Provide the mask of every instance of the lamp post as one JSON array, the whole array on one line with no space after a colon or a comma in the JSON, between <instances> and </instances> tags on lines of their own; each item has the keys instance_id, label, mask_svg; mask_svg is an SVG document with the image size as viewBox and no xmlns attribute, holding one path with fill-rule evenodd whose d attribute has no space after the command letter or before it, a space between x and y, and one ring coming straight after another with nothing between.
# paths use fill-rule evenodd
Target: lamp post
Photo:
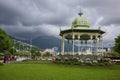
<instances>
[{"instance_id":1,"label":"lamp post","mask_svg":"<svg viewBox=\"0 0 120 80\"><path fill-rule=\"evenodd\" d=\"M14 55L15 45L15 39L13 39L13 53Z\"/></svg>"},{"instance_id":2,"label":"lamp post","mask_svg":"<svg viewBox=\"0 0 120 80\"><path fill-rule=\"evenodd\" d=\"M32 49L32 37L30 40L30 57L31 59Z\"/></svg>"},{"instance_id":3,"label":"lamp post","mask_svg":"<svg viewBox=\"0 0 120 80\"><path fill-rule=\"evenodd\" d=\"M19 42L19 55L20 53L21 48L20 50L21 43L19 40Z\"/></svg>"}]
</instances>

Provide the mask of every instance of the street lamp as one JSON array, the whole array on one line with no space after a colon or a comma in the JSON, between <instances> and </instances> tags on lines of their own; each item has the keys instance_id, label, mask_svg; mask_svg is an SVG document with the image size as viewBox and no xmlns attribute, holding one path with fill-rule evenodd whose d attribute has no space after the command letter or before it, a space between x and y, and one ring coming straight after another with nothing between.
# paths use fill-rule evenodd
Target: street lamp
<instances>
[{"instance_id":1,"label":"street lamp","mask_svg":"<svg viewBox=\"0 0 120 80\"><path fill-rule=\"evenodd\" d=\"M30 57L31 59L32 47L32 37L30 40Z\"/></svg>"}]
</instances>

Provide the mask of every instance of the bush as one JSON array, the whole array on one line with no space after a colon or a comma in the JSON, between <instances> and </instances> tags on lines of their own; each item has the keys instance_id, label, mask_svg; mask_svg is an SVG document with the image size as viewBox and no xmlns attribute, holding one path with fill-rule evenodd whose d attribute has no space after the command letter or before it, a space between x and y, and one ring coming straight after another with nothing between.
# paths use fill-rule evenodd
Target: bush
<instances>
[{"instance_id":1,"label":"bush","mask_svg":"<svg viewBox=\"0 0 120 80\"><path fill-rule=\"evenodd\" d=\"M90 56L91 57L85 57L84 59L82 58L76 58L66 57L62 57L56 58L54 62L56 63L65 64L79 65L93 65L106 66L113 65L114 64L112 60L109 58L101 58L103 57L100 58L96 57L94 58Z\"/></svg>"},{"instance_id":2,"label":"bush","mask_svg":"<svg viewBox=\"0 0 120 80\"><path fill-rule=\"evenodd\" d=\"M65 59L61 59L60 63L65 64Z\"/></svg>"},{"instance_id":3,"label":"bush","mask_svg":"<svg viewBox=\"0 0 120 80\"><path fill-rule=\"evenodd\" d=\"M85 62L81 59L78 60L79 65L83 64Z\"/></svg>"},{"instance_id":4,"label":"bush","mask_svg":"<svg viewBox=\"0 0 120 80\"><path fill-rule=\"evenodd\" d=\"M94 64L98 64L98 61L97 60L93 60L92 63Z\"/></svg>"},{"instance_id":5,"label":"bush","mask_svg":"<svg viewBox=\"0 0 120 80\"><path fill-rule=\"evenodd\" d=\"M102 61L98 63L101 64L104 66L114 65L112 64L114 64L112 60L109 58L104 58L100 60Z\"/></svg>"},{"instance_id":6,"label":"bush","mask_svg":"<svg viewBox=\"0 0 120 80\"><path fill-rule=\"evenodd\" d=\"M22 61L24 62L28 62L30 60L26 59L24 60Z\"/></svg>"},{"instance_id":7,"label":"bush","mask_svg":"<svg viewBox=\"0 0 120 80\"><path fill-rule=\"evenodd\" d=\"M101 58L97 58L98 63L101 63L102 62Z\"/></svg>"},{"instance_id":8,"label":"bush","mask_svg":"<svg viewBox=\"0 0 120 80\"><path fill-rule=\"evenodd\" d=\"M0 60L3 60L4 58L4 56L0 56Z\"/></svg>"},{"instance_id":9,"label":"bush","mask_svg":"<svg viewBox=\"0 0 120 80\"><path fill-rule=\"evenodd\" d=\"M0 66L3 66L3 63L0 62Z\"/></svg>"},{"instance_id":10,"label":"bush","mask_svg":"<svg viewBox=\"0 0 120 80\"><path fill-rule=\"evenodd\" d=\"M103 63L99 63L98 66L105 66L105 64Z\"/></svg>"},{"instance_id":11,"label":"bush","mask_svg":"<svg viewBox=\"0 0 120 80\"><path fill-rule=\"evenodd\" d=\"M116 63L114 64L120 65L120 61L117 61L113 63Z\"/></svg>"},{"instance_id":12,"label":"bush","mask_svg":"<svg viewBox=\"0 0 120 80\"><path fill-rule=\"evenodd\" d=\"M92 60L91 62L90 58L86 58L85 60L85 64L88 65L92 65Z\"/></svg>"},{"instance_id":13,"label":"bush","mask_svg":"<svg viewBox=\"0 0 120 80\"><path fill-rule=\"evenodd\" d=\"M72 63L76 65L77 63L78 65L78 59L77 58L73 58Z\"/></svg>"}]
</instances>

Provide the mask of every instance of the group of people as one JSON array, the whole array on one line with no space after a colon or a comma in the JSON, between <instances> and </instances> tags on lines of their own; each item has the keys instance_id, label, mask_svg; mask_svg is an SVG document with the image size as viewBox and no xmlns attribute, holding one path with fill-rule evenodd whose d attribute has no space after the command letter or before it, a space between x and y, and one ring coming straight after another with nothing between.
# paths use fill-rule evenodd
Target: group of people
<instances>
[{"instance_id":1,"label":"group of people","mask_svg":"<svg viewBox=\"0 0 120 80\"><path fill-rule=\"evenodd\" d=\"M4 63L8 63L9 60L16 60L16 56L14 55L11 56L11 57L7 54L5 54L4 57Z\"/></svg>"}]
</instances>

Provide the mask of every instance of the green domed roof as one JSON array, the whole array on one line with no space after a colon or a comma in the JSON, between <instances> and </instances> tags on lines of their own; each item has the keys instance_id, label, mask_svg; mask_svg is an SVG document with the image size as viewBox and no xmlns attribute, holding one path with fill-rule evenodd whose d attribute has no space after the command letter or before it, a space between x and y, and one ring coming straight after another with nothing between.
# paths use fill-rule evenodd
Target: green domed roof
<instances>
[{"instance_id":1,"label":"green domed roof","mask_svg":"<svg viewBox=\"0 0 120 80\"><path fill-rule=\"evenodd\" d=\"M88 29L90 25L88 20L84 17L82 16L83 12L82 14L80 10L79 16L80 14L80 17L76 18L75 19L72 23L72 29Z\"/></svg>"}]
</instances>

